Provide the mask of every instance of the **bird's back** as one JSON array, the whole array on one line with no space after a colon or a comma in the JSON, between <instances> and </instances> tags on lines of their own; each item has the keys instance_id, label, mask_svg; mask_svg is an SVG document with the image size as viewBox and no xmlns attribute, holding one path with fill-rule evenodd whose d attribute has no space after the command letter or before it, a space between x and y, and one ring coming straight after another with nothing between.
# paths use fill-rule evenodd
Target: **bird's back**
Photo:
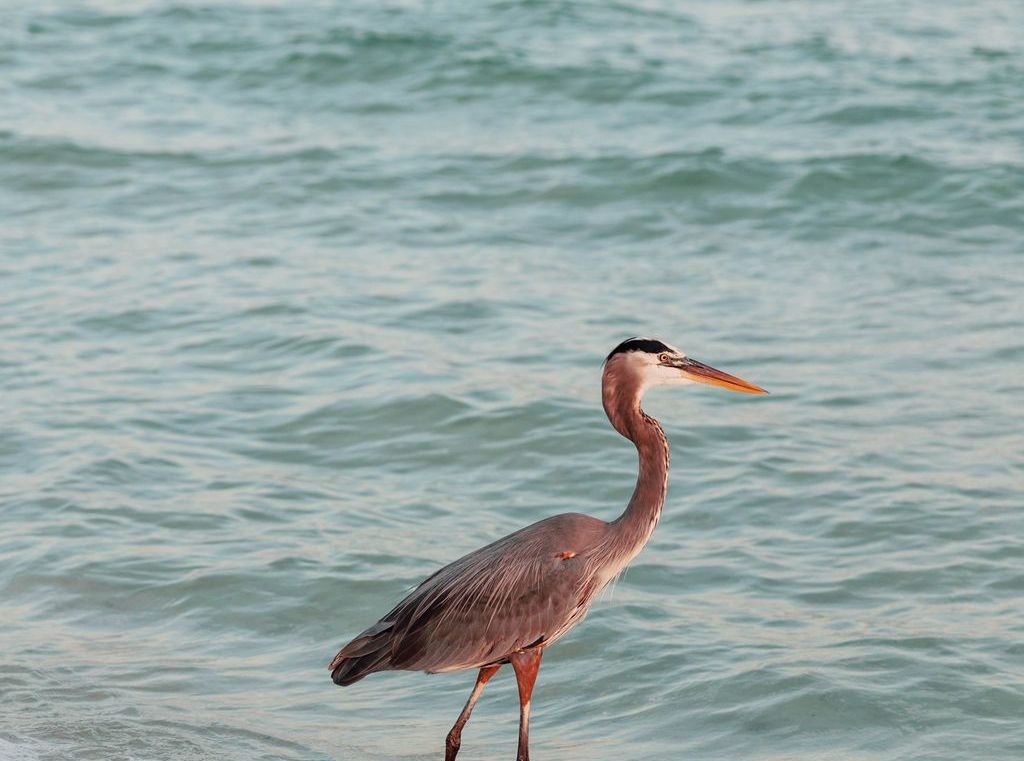
<instances>
[{"instance_id":1,"label":"bird's back","mask_svg":"<svg viewBox=\"0 0 1024 761\"><path fill-rule=\"evenodd\" d=\"M329 664L335 683L348 685L377 670L453 671L501 662L516 651L547 645L581 620L591 599L606 581L597 568L608 536L608 523L588 516L572 513L544 519L456 560L430 576L388 614L345 646Z\"/></svg>"}]
</instances>

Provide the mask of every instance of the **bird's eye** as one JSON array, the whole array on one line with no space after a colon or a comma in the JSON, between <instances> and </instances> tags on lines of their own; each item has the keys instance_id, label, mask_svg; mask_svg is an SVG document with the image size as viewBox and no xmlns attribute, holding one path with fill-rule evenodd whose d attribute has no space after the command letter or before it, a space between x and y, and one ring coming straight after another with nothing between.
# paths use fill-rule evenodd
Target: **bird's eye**
<instances>
[{"instance_id":1,"label":"bird's eye","mask_svg":"<svg viewBox=\"0 0 1024 761\"><path fill-rule=\"evenodd\" d=\"M661 353L658 358L660 362L665 363L669 361L669 354L667 353Z\"/></svg>"}]
</instances>

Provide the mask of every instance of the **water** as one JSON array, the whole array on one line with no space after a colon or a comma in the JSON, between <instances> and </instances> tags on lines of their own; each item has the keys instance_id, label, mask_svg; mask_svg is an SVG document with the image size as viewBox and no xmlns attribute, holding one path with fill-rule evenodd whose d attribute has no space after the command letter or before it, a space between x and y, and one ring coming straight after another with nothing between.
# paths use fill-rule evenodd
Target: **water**
<instances>
[{"instance_id":1,"label":"water","mask_svg":"<svg viewBox=\"0 0 1024 761\"><path fill-rule=\"evenodd\" d=\"M548 652L534 701L533 749L536 759L1007 759L1024 757L1024 432L1024 263L1024 13L1018 3L621 2L511 3L6 3L0 14L0 759L437 759L473 675L380 674L341 691L324 669L333 652L437 566L526 523L565 510L615 517L632 489L634 456L601 415L597 385L603 354L629 334L654 334L774 392L756 399L712 389L660 390L648 399L674 444L673 480L663 521L646 551L576 631ZM517 718L513 680L504 672L491 683L465 735L461 759L513 758Z\"/></svg>"}]
</instances>

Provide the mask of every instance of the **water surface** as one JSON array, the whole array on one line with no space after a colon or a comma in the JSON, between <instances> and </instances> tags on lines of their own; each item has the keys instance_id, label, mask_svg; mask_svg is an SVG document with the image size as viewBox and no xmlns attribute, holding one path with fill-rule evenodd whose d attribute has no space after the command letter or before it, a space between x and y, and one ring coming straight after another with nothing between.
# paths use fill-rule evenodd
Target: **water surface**
<instances>
[{"instance_id":1,"label":"water surface","mask_svg":"<svg viewBox=\"0 0 1024 761\"><path fill-rule=\"evenodd\" d=\"M635 456L599 410L600 360L623 337L650 333L772 390L764 399L705 389L656 391L647 402L673 443L673 479L663 521L648 548L581 626L548 653L534 700L533 748L536 759L1007 759L1024 757L1024 433L1024 264L1024 15L1018 3L615 2L371 3L8 3L0 24L0 759L438 759L473 675L381 674L341 691L324 668L334 651L439 565L545 515L573 510L612 519L631 491ZM517 717L514 681L506 673L493 680L465 734L461 760L513 758Z\"/></svg>"}]
</instances>

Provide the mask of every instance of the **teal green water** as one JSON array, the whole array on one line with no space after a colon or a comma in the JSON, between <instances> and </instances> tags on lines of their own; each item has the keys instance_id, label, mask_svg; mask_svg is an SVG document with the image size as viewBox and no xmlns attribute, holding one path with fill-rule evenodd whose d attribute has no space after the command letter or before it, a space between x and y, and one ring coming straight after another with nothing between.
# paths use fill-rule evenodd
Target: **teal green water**
<instances>
[{"instance_id":1,"label":"teal green water","mask_svg":"<svg viewBox=\"0 0 1024 761\"><path fill-rule=\"evenodd\" d=\"M781 2L195 3L5 3L0 21L0 760L48 759L441 759L444 736L470 690L472 675L379 674L342 691L324 669L334 651L439 565L536 519L567 510L614 518L632 490L634 453L605 423L597 393L602 356L627 335L652 334L773 391L758 399L707 388L657 390L647 401L673 442L673 479L663 520L650 545L581 626L548 652L533 704L533 755L540 761L1024 759L1024 7L1015 2ZM492 682L464 736L464 761L514 757L517 713L513 680L504 672Z\"/></svg>"}]
</instances>

